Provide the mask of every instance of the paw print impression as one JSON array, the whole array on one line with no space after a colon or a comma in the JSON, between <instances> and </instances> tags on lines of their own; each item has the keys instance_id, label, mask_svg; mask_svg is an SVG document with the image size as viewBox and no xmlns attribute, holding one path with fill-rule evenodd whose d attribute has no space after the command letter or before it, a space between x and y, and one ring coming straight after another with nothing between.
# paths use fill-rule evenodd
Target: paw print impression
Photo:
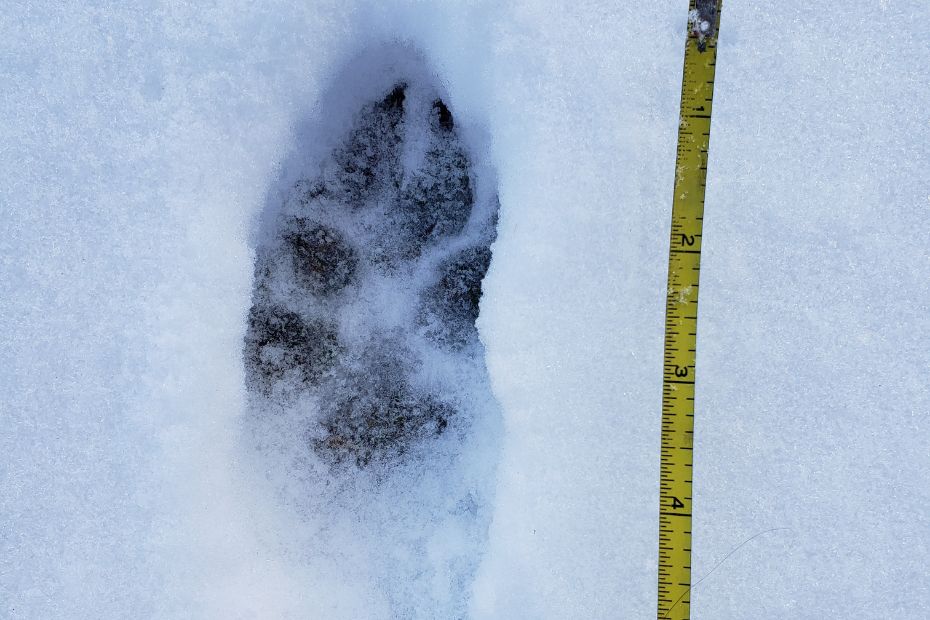
<instances>
[{"instance_id":1,"label":"paw print impression","mask_svg":"<svg viewBox=\"0 0 930 620\"><path fill-rule=\"evenodd\" d=\"M359 109L349 130L318 164L297 179L271 224L272 231L257 249L256 268L244 349L246 384L254 411L288 410L294 433L311 456L333 467L388 468L448 435L466 435L475 416L476 392L490 392L476 327L483 281L492 260L497 201L492 191L478 192L479 180L448 105L434 89L404 77Z\"/></svg>"}]
</instances>

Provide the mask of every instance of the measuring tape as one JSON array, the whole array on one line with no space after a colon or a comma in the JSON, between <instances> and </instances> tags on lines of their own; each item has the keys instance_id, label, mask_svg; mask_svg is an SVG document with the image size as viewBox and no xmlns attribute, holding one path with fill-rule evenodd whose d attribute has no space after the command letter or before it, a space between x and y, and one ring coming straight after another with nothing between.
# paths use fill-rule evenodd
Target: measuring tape
<instances>
[{"instance_id":1,"label":"measuring tape","mask_svg":"<svg viewBox=\"0 0 930 620\"><path fill-rule=\"evenodd\" d=\"M718 28L721 0L691 0L689 10L689 32L686 40L672 216L666 311L662 408L659 529L658 584L658 619L688 620L690 615L693 445L697 314L704 200Z\"/></svg>"}]
</instances>

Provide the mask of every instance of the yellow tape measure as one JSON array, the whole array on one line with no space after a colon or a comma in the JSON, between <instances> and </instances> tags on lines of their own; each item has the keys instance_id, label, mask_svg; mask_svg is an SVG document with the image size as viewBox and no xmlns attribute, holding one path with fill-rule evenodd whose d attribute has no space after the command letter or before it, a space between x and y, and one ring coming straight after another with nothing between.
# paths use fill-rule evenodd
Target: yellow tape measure
<instances>
[{"instance_id":1,"label":"yellow tape measure","mask_svg":"<svg viewBox=\"0 0 930 620\"><path fill-rule=\"evenodd\" d=\"M658 594L658 619L690 619L691 565L692 480L696 343L700 259L706 176L717 38L721 0L690 0L689 33L686 41L671 231L666 312L662 410L659 529Z\"/></svg>"}]
</instances>

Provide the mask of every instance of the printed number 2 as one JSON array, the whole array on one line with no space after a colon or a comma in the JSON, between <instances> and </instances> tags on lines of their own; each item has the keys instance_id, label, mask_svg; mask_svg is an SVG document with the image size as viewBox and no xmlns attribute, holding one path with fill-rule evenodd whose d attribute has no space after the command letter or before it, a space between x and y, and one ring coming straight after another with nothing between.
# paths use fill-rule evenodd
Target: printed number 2
<instances>
[{"instance_id":1,"label":"printed number 2","mask_svg":"<svg viewBox=\"0 0 930 620\"><path fill-rule=\"evenodd\" d=\"M681 245L693 246L695 242L695 236L691 235L681 234Z\"/></svg>"},{"instance_id":2,"label":"printed number 2","mask_svg":"<svg viewBox=\"0 0 930 620\"><path fill-rule=\"evenodd\" d=\"M672 496L672 507L673 509L684 508L684 503L676 497Z\"/></svg>"}]
</instances>

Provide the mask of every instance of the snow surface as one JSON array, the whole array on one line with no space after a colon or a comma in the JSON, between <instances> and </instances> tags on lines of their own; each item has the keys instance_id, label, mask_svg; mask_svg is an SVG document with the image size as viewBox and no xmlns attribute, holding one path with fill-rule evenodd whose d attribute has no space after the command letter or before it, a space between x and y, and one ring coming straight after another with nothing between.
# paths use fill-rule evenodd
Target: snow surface
<instances>
[{"instance_id":1,"label":"snow surface","mask_svg":"<svg viewBox=\"0 0 930 620\"><path fill-rule=\"evenodd\" d=\"M501 216L478 323L504 427L486 437L497 444L489 527L465 593L471 618L638 618L654 616L660 381L667 238L686 2L658 3L634 11L624 2L230 2L8 3L0 14L0 423L0 618L388 618L398 583L380 575L365 518L343 520L314 544L314 516L276 495L241 438L246 399L242 349L252 289L255 225L305 122L313 122L339 71L365 49L399 38L424 53L470 146L496 170ZM925 33L930 7L921 0L819 4L792 0L772 4L730 2L723 10L708 187L699 336L694 575L700 579L726 558L693 592L695 618L922 617L930 611L930 496L926 482L930 464L930 322L927 237L930 51ZM390 534L416 537L417 518L399 518ZM414 571L425 558L395 555L399 570ZM431 548L434 558L455 552L452 538ZM455 617L411 600L425 617Z\"/></svg>"}]
</instances>

